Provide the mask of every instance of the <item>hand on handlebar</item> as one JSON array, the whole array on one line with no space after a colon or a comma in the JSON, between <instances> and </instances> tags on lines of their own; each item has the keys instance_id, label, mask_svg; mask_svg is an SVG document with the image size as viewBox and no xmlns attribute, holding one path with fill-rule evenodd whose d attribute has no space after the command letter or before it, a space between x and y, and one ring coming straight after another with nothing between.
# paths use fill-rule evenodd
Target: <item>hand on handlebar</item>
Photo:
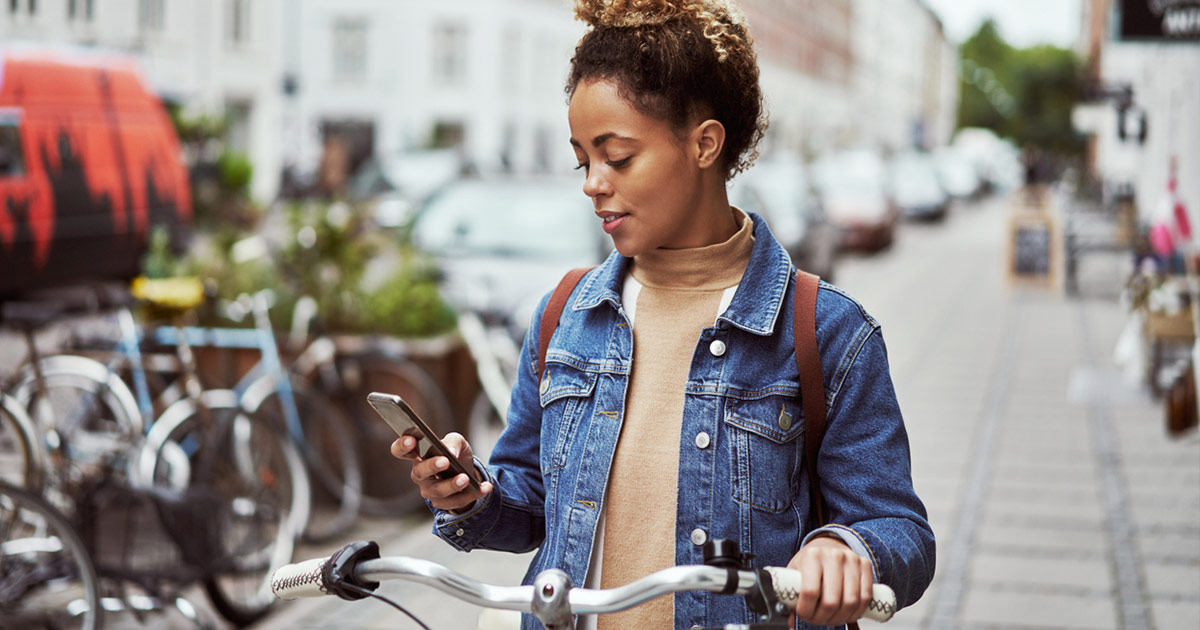
<instances>
[{"instance_id":1,"label":"hand on handlebar","mask_svg":"<svg viewBox=\"0 0 1200 630\"><path fill-rule=\"evenodd\" d=\"M796 603L795 613L788 624L794 626L796 616L805 621L817 625L838 626L857 620L863 617L872 598L874 579L870 560L859 556L840 540L832 537L819 537L810 541L789 561L788 568L798 570L805 576Z\"/></svg>"},{"instance_id":2,"label":"hand on handlebar","mask_svg":"<svg viewBox=\"0 0 1200 630\"><path fill-rule=\"evenodd\" d=\"M410 436L402 436L392 443L391 452L394 457L411 461L413 465L411 476L412 481L418 485L422 497L428 500L436 508L444 510L457 511L467 507L492 491L492 483L485 481L481 483L479 492L474 490L468 485L467 475L460 474L451 479L441 479L436 476L448 469L450 465L448 460L443 456L435 456L424 460L416 451L416 440ZM474 469L473 454L471 447L464 437L458 433L452 432L445 435L442 440L447 447L468 470Z\"/></svg>"}]
</instances>

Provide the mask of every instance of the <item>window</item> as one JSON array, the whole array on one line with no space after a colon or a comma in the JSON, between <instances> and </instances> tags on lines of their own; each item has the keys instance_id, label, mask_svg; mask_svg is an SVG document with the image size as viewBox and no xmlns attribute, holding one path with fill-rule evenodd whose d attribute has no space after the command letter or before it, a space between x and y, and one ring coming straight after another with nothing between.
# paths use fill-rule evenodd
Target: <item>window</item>
<instances>
[{"instance_id":1,"label":"window","mask_svg":"<svg viewBox=\"0 0 1200 630\"><path fill-rule=\"evenodd\" d=\"M250 0L226 0L225 4L226 8L225 33L227 42L237 44L246 42L249 38Z\"/></svg>"},{"instance_id":2,"label":"window","mask_svg":"<svg viewBox=\"0 0 1200 630\"><path fill-rule=\"evenodd\" d=\"M95 0L84 0L85 6L85 16L87 21L89 22L93 21L94 16L95 12Z\"/></svg>"},{"instance_id":3,"label":"window","mask_svg":"<svg viewBox=\"0 0 1200 630\"><path fill-rule=\"evenodd\" d=\"M138 22L140 30L162 31L165 21L165 11L164 0L139 0Z\"/></svg>"},{"instance_id":4,"label":"window","mask_svg":"<svg viewBox=\"0 0 1200 630\"><path fill-rule=\"evenodd\" d=\"M19 0L9 0L9 10L10 14L16 14L19 10Z\"/></svg>"},{"instance_id":5,"label":"window","mask_svg":"<svg viewBox=\"0 0 1200 630\"><path fill-rule=\"evenodd\" d=\"M78 11L78 0L68 0L67 6L68 12L68 19L73 21L77 17Z\"/></svg>"},{"instance_id":6,"label":"window","mask_svg":"<svg viewBox=\"0 0 1200 630\"><path fill-rule=\"evenodd\" d=\"M443 85L458 85L464 83L466 76L466 46L467 40L465 27L458 24L443 24L435 27L434 35L433 74L434 82Z\"/></svg>"},{"instance_id":7,"label":"window","mask_svg":"<svg viewBox=\"0 0 1200 630\"><path fill-rule=\"evenodd\" d=\"M358 18L352 19L345 18L335 21L333 28L333 35L332 39L333 51L333 78L338 81L361 81L365 79L367 74L367 45L368 27L365 19Z\"/></svg>"},{"instance_id":8,"label":"window","mask_svg":"<svg viewBox=\"0 0 1200 630\"><path fill-rule=\"evenodd\" d=\"M38 4L37 0L28 0L28 14L33 15L37 14Z\"/></svg>"},{"instance_id":9,"label":"window","mask_svg":"<svg viewBox=\"0 0 1200 630\"><path fill-rule=\"evenodd\" d=\"M25 173L23 154L19 132L16 121L11 119L0 118L0 178L19 176Z\"/></svg>"}]
</instances>

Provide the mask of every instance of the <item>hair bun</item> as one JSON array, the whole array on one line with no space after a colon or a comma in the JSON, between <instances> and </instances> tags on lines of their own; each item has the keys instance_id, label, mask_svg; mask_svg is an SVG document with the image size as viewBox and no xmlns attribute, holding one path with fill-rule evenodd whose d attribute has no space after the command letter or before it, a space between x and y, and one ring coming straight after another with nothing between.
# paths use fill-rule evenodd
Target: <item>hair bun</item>
<instances>
[{"instance_id":1,"label":"hair bun","mask_svg":"<svg viewBox=\"0 0 1200 630\"><path fill-rule=\"evenodd\" d=\"M617 27L638 27L659 25L678 18L695 20L702 29L705 37L712 42L719 60L723 61L727 58L731 40L747 37L744 16L727 0L575 0L575 17L594 28Z\"/></svg>"}]
</instances>

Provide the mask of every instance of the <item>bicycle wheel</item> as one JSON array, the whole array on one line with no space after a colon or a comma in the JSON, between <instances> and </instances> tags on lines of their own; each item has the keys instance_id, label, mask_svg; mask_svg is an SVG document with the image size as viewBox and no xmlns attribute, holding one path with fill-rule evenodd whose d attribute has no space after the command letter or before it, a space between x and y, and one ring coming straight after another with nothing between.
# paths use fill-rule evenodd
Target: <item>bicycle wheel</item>
<instances>
[{"instance_id":1,"label":"bicycle wheel","mask_svg":"<svg viewBox=\"0 0 1200 630\"><path fill-rule=\"evenodd\" d=\"M300 436L288 431L281 395L273 377L267 376L253 382L242 396L243 407L252 413L267 413L280 429L291 437L302 457L311 482L312 495L312 510L303 532L303 541L313 543L325 542L344 534L357 518L362 501L363 470L356 443L354 426L344 413L325 396L294 377L289 378L300 425Z\"/></svg>"},{"instance_id":2,"label":"bicycle wheel","mask_svg":"<svg viewBox=\"0 0 1200 630\"><path fill-rule=\"evenodd\" d=\"M374 515L393 515L407 512L422 504L416 485L409 480L410 466L390 455L390 444L397 438L391 428L381 420L367 402L367 394L376 391L397 394L439 435L443 435L454 426L451 406L440 386L426 371L412 361L379 353L337 357L337 371L340 378L340 388L330 393L332 398L347 411L356 428L357 450L363 458L364 473L362 511Z\"/></svg>"},{"instance_id":3,"label":"bicycle wheel","mask_svg":"<svg viewBox=\"0 0 1200 630\"><path fill-rule=\"evenodd\" d=\"M177 489L202 487L218 495L213 539L205 542L208 546L203 581L207 593L216 610L229 621L242 627L266 615L275 600L269 586L271 572L291 560L295 542L308 517L310 489L303 462L288 439L279 433L264 416L243 412L234 393L227 390L208 390L201 395L202 407L187 398L171 406L152 427L137 460L137 481Z\"/></svg>"},{"instance_id":4,"label":"bicycle wheel","mask_svg":"<svg viewBox=\"0 0 1200 630\"><path fill-rule=\"evenodd\" d=\"M45 358L38 362L43 384L39 386L33 370L27 368L12 396L27 410L34 426L47 433L48 446L62 455L69 469L58 470L59 480L78 481L81 476L87 476L140 440L144 425L133 394L117 374L101 363L90 358L70 355L58 355Z\"/></svg>"},{"instance_id":5,"label":"bicycle wheel","mask_svg":"<svg viewBox=\"0 0 1200 630\"><path fill-rule=\"evenodd\" d=\"M44 446L38 438L31 420L21 405L13 398L0 393L0 479L36 493L41 491L42 476L45 464Z\"/></svg>"},{"instance_id":6,"label":"bicycle wheel","mask_svg":"<svg viewBox=\"0 0 1200 630\"><path fill-rule=\"evenodd\" d=\"M99 581L90 557L80 538L64 516L38 495L0 480L0 623L4 628L41 629L77 629L90 630L101 627L103 614L100 599Z\"/></svg>"}]
</instances>

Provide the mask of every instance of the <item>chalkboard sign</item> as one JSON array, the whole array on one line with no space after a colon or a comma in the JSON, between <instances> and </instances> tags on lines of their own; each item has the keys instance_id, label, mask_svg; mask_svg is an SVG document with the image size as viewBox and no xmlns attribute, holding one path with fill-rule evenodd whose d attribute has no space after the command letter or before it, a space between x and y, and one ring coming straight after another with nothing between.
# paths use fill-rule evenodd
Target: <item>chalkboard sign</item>
<instances>
[{"instance_id":1,"label":"chalkboard sign","mask_svg":"<svg viewBox=\"0 0 1200 630\"><path fill-rule=\"evenodd\" d=\"M1029 208L1019 208L1011 218L1008 247L1009 251L1008 272L1011 281L1021 285L1030 285L1053 288L1057 285L1057 271L1059 263L1058 240L1053 211L1043 207Z\"/></svg>"},{"instance_id":2,"label":"chalkboard sign","mask_svg":"<svg viewBox=\"0 0 1200 630\"><path fill-rule=\"evenodd\" d=\"M1039 276L1049 274L1051 269L1051 237L1049 225L1026 222L1016 225L1014 236L1014 266L1013 271L1020 276L1027 276L1032 275Z\"/></svg>"}]
</instances>

